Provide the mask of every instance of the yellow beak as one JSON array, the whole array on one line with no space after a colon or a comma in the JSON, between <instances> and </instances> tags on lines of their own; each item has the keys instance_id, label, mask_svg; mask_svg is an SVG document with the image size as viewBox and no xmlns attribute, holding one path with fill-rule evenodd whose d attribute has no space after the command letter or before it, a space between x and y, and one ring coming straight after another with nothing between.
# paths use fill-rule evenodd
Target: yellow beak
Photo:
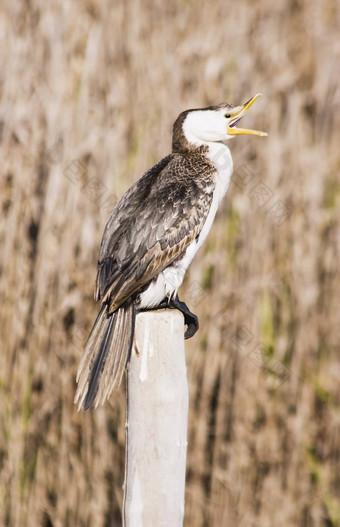
<instances>
[{"instance_id":1,"label":"yellow beak","mask_svg":"<svg viewBox=\"0 0 340 527\"><path fill-rule=\"evenodd\" d=\"M232 113L232 118L228 124L228 135L243 135L245 134L250 135L254 135L263 137L269 135L265 132L250 129L246 129L236 128L236 124L246 112L253 104L256 100L262 94L257 94L254 96L234 113Z\"/></svg>"}]
</instances>

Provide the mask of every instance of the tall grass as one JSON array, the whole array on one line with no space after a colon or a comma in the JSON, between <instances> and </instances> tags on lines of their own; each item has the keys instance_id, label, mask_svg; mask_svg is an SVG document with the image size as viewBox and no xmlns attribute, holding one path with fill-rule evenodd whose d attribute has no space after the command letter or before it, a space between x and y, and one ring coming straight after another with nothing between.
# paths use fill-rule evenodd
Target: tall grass
<instances>
[{"instance_id":1,"label":"tall grass","mask_svg":"<svg viewBox=\"0 0 340 527\"><path fill-rule=\"evenodd\" d=\"M340 124L338 74L339 6L332 0L205 2L113 1L15 1L2 4L0 90L1 157L0 368L0 525L15 527L119 526L124 464L124 430L125 410L123 389L112 396L110 404L95 412L77 413L73 403L76 369L86 337L96 314L92 286L102 230L117 199L148 167L170 151L172 122L183 109L228 101L238 105L260 90L264 95L247 117L247 125L269 131L268 139L241 137L230 142L236 168L231 188L204 248L194 262L180 294L201 319L200 333L186 345L190 386L190 411L186 511L186 526L296 526L307 527L340 526L340 486L339 337L340 288L339 267Z\"/></svg>"}]
</instances>

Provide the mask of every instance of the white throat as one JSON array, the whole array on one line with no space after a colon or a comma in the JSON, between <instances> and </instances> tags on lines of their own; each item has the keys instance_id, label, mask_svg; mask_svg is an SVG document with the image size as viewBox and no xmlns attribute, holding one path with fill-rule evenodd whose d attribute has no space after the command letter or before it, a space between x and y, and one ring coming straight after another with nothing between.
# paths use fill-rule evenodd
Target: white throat
<instances>
[{"instance_id":1,"label":"white throat","mask_svg":"<svg viewBox=\"0 0 340 527\"><path fill-rule=\"evenodd\" d=\"M228 190L233 170L233 163L231 153L229 148L222 142L213 142L208 145L209 151L207 154L207 156L214 165L216 169L215 182L216 185L214 193L214 197L217 201L217 206L219 205L222 199Z\"/></svg>"}]
</instances>

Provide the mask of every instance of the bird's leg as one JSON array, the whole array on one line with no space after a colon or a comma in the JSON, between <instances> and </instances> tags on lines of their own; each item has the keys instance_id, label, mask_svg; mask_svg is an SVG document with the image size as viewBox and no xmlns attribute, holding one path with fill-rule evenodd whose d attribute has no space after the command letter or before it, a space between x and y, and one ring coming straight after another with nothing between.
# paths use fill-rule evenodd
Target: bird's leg
<instances>
[{"instance_id":1,"label":"bird's leg","mask_svg":"<svg viewBox=\"0 0 340 527\"><path fill-rule=\"evenodd\" d=\"M164 299L161 303L156 306L149 308L144 308L140 311L146 311L162 309L170 308L171 309L177 309L183 313L185 323L187 326L184 337L186 339L192 338L199 328L199 324L198 317L193 313L189 309L185 303L179 300L177 295L174 297Z\"/></svg>"}]
</instances>

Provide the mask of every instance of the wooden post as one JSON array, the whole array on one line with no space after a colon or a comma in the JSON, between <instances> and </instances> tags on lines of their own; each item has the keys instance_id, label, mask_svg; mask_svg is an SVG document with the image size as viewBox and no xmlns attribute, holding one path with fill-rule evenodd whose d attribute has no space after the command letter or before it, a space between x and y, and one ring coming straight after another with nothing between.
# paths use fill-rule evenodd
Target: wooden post
<instances>
[{"instance_id":1,"label":"wooden post","mask_svg":"<svg viewBox=\"0 0 340 527\"><path fill-rule=\"evenodd\" d=\"M127 382L126 464L124 490L123 519L123 527L183 527L187 436L188 400L188 386L186 372L184 341L184 323L183 316L178 310L160 310L138 314L136 324L135 341L128 369Z\"/></svg>"}]
</instances>

